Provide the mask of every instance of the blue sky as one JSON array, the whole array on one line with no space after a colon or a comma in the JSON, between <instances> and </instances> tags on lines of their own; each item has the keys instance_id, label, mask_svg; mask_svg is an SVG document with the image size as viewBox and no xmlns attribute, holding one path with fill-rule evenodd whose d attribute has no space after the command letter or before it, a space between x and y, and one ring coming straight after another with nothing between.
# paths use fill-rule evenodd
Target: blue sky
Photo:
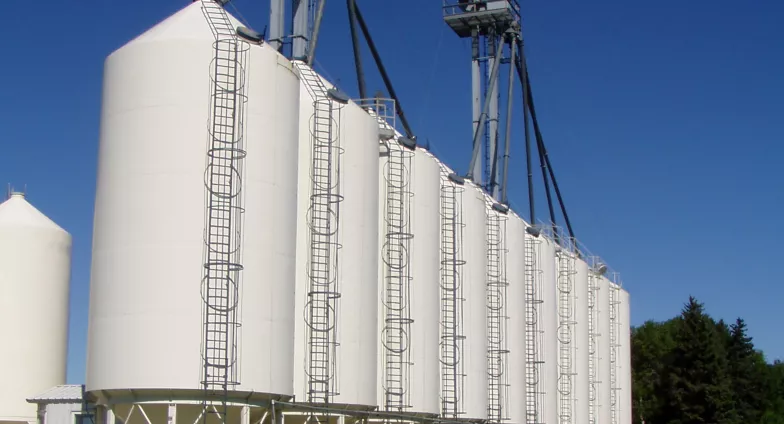
<instances>
[{"instance_id":1,"label":"blue sky","mask_svg":"<svg viewBox=\"0 0 784 424\"><path fill-rule=\"evenodd\" d=\"M704 302L712 315L730 320L740 316L746 319L756 343L770 358L784 358L784 341L780 338L781 256L784 175L780 171L784 149L784 78L784 26L780 25L784 4L776 1L664 0L653 2L561 0L555 1L523 0L524 35L540 121L578 238L621 273L632 298L632 324L674 316L691 293ZM2 27L0 80L6 81L0 101L0 182L26 187L32 203L74 235L68 382L83 382L102 68L106 55L186 4L188 0L138 0L77 2L9 2L3 6L7 21ZM470 141L470 47L442 23L440 1L382 2L359 0L408 116L421 140L428 139L438 154L461 172L467 169ZM357 96L344 1L328 2L316 67L351 94ZM516 123L510 175L512 203L524 213L527 206L520 126ZM251 26L261 30L267 23L267 0L234 0L234 4ZM367 56L366 65L371 93L383 87ZM538 199L540 217L546 212Z\"/></svg>"}]
</instances>

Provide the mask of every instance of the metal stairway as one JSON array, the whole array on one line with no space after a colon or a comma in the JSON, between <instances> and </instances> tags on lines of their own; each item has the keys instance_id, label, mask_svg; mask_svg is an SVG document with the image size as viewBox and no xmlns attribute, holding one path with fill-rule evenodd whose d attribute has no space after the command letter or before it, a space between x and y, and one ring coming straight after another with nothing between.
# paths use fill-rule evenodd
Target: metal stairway
<instances>
[{"instance_id":1,"label":"metal stairway","mask_svg":"<svg viewBox=\"0 0 784 424\"><path fill-rule=\"evenodd\" d=\"M540 296L541 290L541 270L539 266L539 251L541 240L526 233L525 240L524 263L525 269L525 378L526 383L525 402L526 424L542 424L543 386L540 382L544 361L541 355L541 350L543 334L539 326L541 319L541 312L540 308L543 302Z\"/></svg>"},{"instance_id":2,"label":"metal stairway","mask_svg":"<svg viewBox=\"0 0 784 424\"><path fill-rule=\"evenodd\" d=\"M313 113L311 121L311 140L312 144L310 202L308 211L309 231L308 238L310 253L307 267L309 282L305 312L307 335L306 371L307 381L306 402L328 404L338 392L336 380L337 366L336 355L339 344L336 323L340 296L338 272L338 256L340 248L338 233L339 225L339 206L343 199L340 193L340 158L342 154L338 133L340 103L331 98L328 90L316 73L302 61L294 61L294 66L298 69L300 76L313 100Z\"/></svg>"},{"instance_id":3,"label":"metal stairway","mask_svg":"<svg viewBox=\"0 0 784 424\"><path fill-rule=\"evenodd\" d=\"M598 424L597 409L598 386L597 375L598 354L597 350L598 322L598 316L597 293L599 289L598 282L600 277L590 270L588 284L588 330L589 334L588 349L588 370L589 392L588 404L589 408L589 415L588 420L589 424Z\"/></svg>"},{"instance_id":4,"label":"metal stairway","mask_svg":"<svg viewBox=\"0 0 784 424\"><path fill-rule=\"evenodd\" d=\"M559 319L558 338L558 413L560 424L571 424L573 419L574 398L573 394L574 366L573 362L574 354L574 345L572 341L574 321L574 295L573 291L575 268L575 258L573 253L565 248L561 248L557 253L558 275L557 287L558 295L558 315Z\"/></svg>"},{"instance_id":5,"label":"metal stairway","mask_svg":"<svg viewBox=\"0 0 784 424\"><path fill-rule=\"evenodd\" d=\"M201 0L202 11L215 38L213 60L210 65L211 81L209 135L205 184L207 192L204 237L204 272L201 291L203 301L202 364L201 384L205 394L203 401L203 417L214 414L223 422L226 416L228 391L239 385L237 364L239 328L239 297L243 266L241 262L242 230L242 186L243 164L246 153L244 149L244 118L247 99L245 92L245 63L249 45L236 36L234 27L222 6L211 0Z\"/></svg>"},{"instance_id":6,"label":"metal stairway","mask_svg":"<svg viewBox=\"0 0 784 424\"><path fill-rule=\"evenodd\" d=\"M413 236L410 225L411 187L411 166L413 151L395 142L391 142L385 171L386 189L386 233L382 257L384 265L384 288L383 307L385 324L382 336L382 341L384 348L384 408L388 411L402 411L410 407L409 379L411 362L409 344L410 327L413 321L410 317L410 290L411 274L409 257L410 245Z\"/></svg>"},{"instance_id":7,"label":"metal stairway","mask_svg":"<svg viewBox=\"0 0 784 424\"><path fill-rule=\"evenodd\" d=\"M610 333L609 337L610 351L610 358L609 362L610 372L610 424L619 424L620 412L619 392L620 390L618 378L618 370L619 366L618 359L620 322L619 317L620 293L620 287L615 284L609 284L610 308L609 314L610 324Z\"/></svg>"},{"instance_id":8,"label":"metal stairway","mask_svg":"<svg viewBox=\"0 0 784 424\"><path fill-rule=\"evenodd\" d=\"M487 307L487 344L488 400L487 418L489 422L498 423L505 419L508 382L507 383L506 362L508 351L506 344L506 323L508 318L506 308L506 291L508 284L506 280L506 251L505 242L507 217L492 209L487 209L488 224L487 231Z\"/></svg>"},{"instance_id":9,"label":"metal stairway","mask_svg":"<svg viewBox=\"0 0 784 424\"><path fill-rule=\"evenodd\" d=\"M441 321L440 352L441 374L441 415L446 418L457 418L464 413L462 401L464 373L461 359L464 337L462 333L463 327L462 305L463 301L462 267L466 264L462 256L462 233L464 225L462 221L462 203L464 188L447 175L442 172L440 201L441 221Z\"/></svg>"}]
</instances>

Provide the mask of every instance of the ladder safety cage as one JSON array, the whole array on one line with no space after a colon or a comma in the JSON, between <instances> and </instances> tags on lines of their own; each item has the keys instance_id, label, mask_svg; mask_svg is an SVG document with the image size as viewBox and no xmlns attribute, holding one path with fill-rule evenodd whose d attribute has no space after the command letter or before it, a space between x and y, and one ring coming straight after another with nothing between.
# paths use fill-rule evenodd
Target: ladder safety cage
<instances>
[{"instance_id":1,"label":"ladder safety cage","mask_svg":"<svg viewBox=\"0 0 784 424\"><path fill-rule=\"evenodd\" d=\"M526 386L525 397L526 424L539 424L544 422L544 385L541 380L543 373L544 359L542 355L542 347L544 343L543 328L539 327L542 321L542 289L541 248L542 241L539 231L535 228L529 226L526 230L524 250L525 282L524 290L525 308L525 382Z\"/></svg>"},{"instance_id":2,"label":"ladder safety cage","mask_svg":"<svg viewBox=\"0 0 784 424\"><path fill-rule=\"evenodd\" d=\"M384 320L381 337L383 350L383 370L384 410L389 411L404 411L411 407L410 390L411 355L410 342L411 326L413 322L410 306L412 277L410 260L411 242L414 237L411 227L411 205L413 200L412 179L412 160L415 152L404 145L402 137L388 141L388 156L383 172L386 185L385 235L382 249L383 273L382 304ZM394 102L387 99L386 106L382 107L382 99L374 99L375 106L369 111L379 119L381 131L394 128ZM367 104L368 100L363 100L359 104Z\"/></svg>"},{"instance_id":3,"label":"ladder safety cage","mask_svg":"<svg viewBox=\"0 0 784 424\"><path fill-rule=\"evenodd\" d=\"M560 424L571 424L573 420L573 414L575 403L573 388L575 372L574 368L575 348L573 340L575 320L574 313L575 301L574 284L576 269L576 261L577 249L574 245L571 238L567 236L559 228L553 228L554 233L559 235L562 244L556 248L557 267L558 329L557 333L558 343L558 415Z\"/></svg>"},{"instance_id":4,"label":"ladder safety cage","mask_svg":"<svg viewBox=\"0 0 784 424\"><path fill-rule=\"evenodd\" d=\"M610 355L609 365L610 371L610 424L620 424L620 404L619 400L620 390L618 376L620 364L619 363L619 352L620 346L619 342L620 322L619 316L620 294L620 281L617 274L613 274L613 282L609 288L609 305L610 335L609 333Z\"/></svg>"},{"instance_id":5,"label":"ladder safety cage","mask_svg":"<svg viewBox=\"0 0 784 424\"><path fill-rule=\"evenodd\" d=\"M498 423L507 419L508 407L508 382L507 361L508 351L506 334L508 321L507 300L507 289L508 285L506 268L507 260L506 233L508 208L492 201L486 210L487 222L487 293L486 297L487 329L487 357L488 395L487 418L489 422Z\"/></svg>"},{"instance_id":6,"label":"ladder safety cage","mask_svg":"<svg viewBox=\"0 0 784 424\"><path fill-rule=\"evenodd\" d=\"M462 207L465 180L442 165L442 175L440 199L441 229L440 293L441 297L440 359L441 369L441 415L446 418L458 418L465 413L463 401L464 385L464 362L462 358L464 340L463 329L463 267L466 263L463 257L463 231L464 227Z\"/></svg>"},{"instance_id":7,"label":"ladder safety cage","mask_svg":"<svg viewBox=\"0 0 784 424\"><path fill-rule=\"evenodd\" d=\"M242 189L243 167L246 154L244 147L244 122L247 103L246 86L246 61L250 45L237 37L236 30L220 1L201 0L201 10L214 36L213 55L209 70L210 84L210 102L205 176L205 202L203 264L203 277L201 283L202 312L201 383L204 392L201 415L205 421L208 415L214 415L223 423L227 410L228 392L240 384L239 377L238 347L240 332L240 302L242 275L242 238L243 193Z\"/></svg>"},{"instance_id":8,"label":"ladder safety cage","mask_svg":"<svg viewBox=\"0 0 784 424\"><path fill-rule=\"evenodd\" d=\"M310 118L311 157L309 198L310 202L307 213L309 254L307 266L308 283L307 296L304 313L306 326L306 354L305 361L306 389L306 402L329 404L339 392L337 353L339 338L337 322L341 294L339 284L339 252L341 248L339 240L340 206L343 199L340 182L342 149L339 134L341 109L349 101L346 96L334 89L328 89L312 68L302 61L296 59L293 63L313 101L313 113Z\"/></svg>"}]
</instances>

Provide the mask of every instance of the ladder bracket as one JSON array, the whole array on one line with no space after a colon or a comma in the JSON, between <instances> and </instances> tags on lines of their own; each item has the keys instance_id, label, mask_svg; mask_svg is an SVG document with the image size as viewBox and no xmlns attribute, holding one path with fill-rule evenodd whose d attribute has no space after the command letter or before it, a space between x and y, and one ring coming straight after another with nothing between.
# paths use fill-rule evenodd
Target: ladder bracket
<instances>
[{"instance_id":1,"label":"ladder bracket","mask_svg":"<svg viewBox=\"0 0 784 424\"><path fill-rule=\"evenodd\" d=\"M464 185L465 183L465 178L455 173L452 173L448 175L448 179L452 182L459 185Z\"/></svg>"},{"instance_id":2,"label":"ladder bracket","mask_svg":"<svg viewBox=\"0 0 784 424\"><path fill-rule=\"evenodd\" d=\"M501 203L495 203L492 205L492 209L502 214L507 214L509 210L508 206Z\"/></svg>"},{"instance_id":3,"label":"ladder bracket","mask_svg":"<svg viewBox=\"0 0 784 424\"><path fill-rule=\"evenodd\" d=\"M398 139L398 143L404 147L409 149L412 150L416 150L417 145L417 141L415 136L410 138L406 137L401 137Z\"/></svg>"},{"instance_id":4,"label":"ladder bracket","mask_svg":"<svg viewBox=\"0 0 784 424\"><path fill-rule=\"evenodd\" d=\"M236 34L240 37L250 42L257 44L261 44L264 40L263 35L259 33L252 29L243 26L239 26L236 30Z\"/></svg>"},{"instance_id":5,"label":"ladder bracket","mask_svg":"<svg viewBox=\"0 0 784 424\"><path fill-rule=\"evenodd\" d=\"M350 102L350 97L345 93L335 88L333 88L326 91L329 98L341 104L346 104Z\"/></svg>"}]
</instances>

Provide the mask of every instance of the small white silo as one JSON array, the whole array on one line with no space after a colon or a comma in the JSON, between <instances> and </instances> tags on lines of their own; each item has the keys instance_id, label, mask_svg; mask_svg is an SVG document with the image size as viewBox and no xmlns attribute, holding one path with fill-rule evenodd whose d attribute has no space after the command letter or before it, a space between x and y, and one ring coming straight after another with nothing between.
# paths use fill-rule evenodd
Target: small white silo
<instances>
[{"instance_id":1,"label":"small white silo","mask_svg":"<svg viewBox=\"0 0 784 424\"><path fill-rule=\"evenodd\" d=\"M0 292L0 329L3 339L0 359L0 422L37 422L37 405L28 403L26 399L57 385L65 384L68 329L69 288L71 257L71 236L30 204L21 193L13 193L0 207Z\"/></svg>"}]
</instances>

